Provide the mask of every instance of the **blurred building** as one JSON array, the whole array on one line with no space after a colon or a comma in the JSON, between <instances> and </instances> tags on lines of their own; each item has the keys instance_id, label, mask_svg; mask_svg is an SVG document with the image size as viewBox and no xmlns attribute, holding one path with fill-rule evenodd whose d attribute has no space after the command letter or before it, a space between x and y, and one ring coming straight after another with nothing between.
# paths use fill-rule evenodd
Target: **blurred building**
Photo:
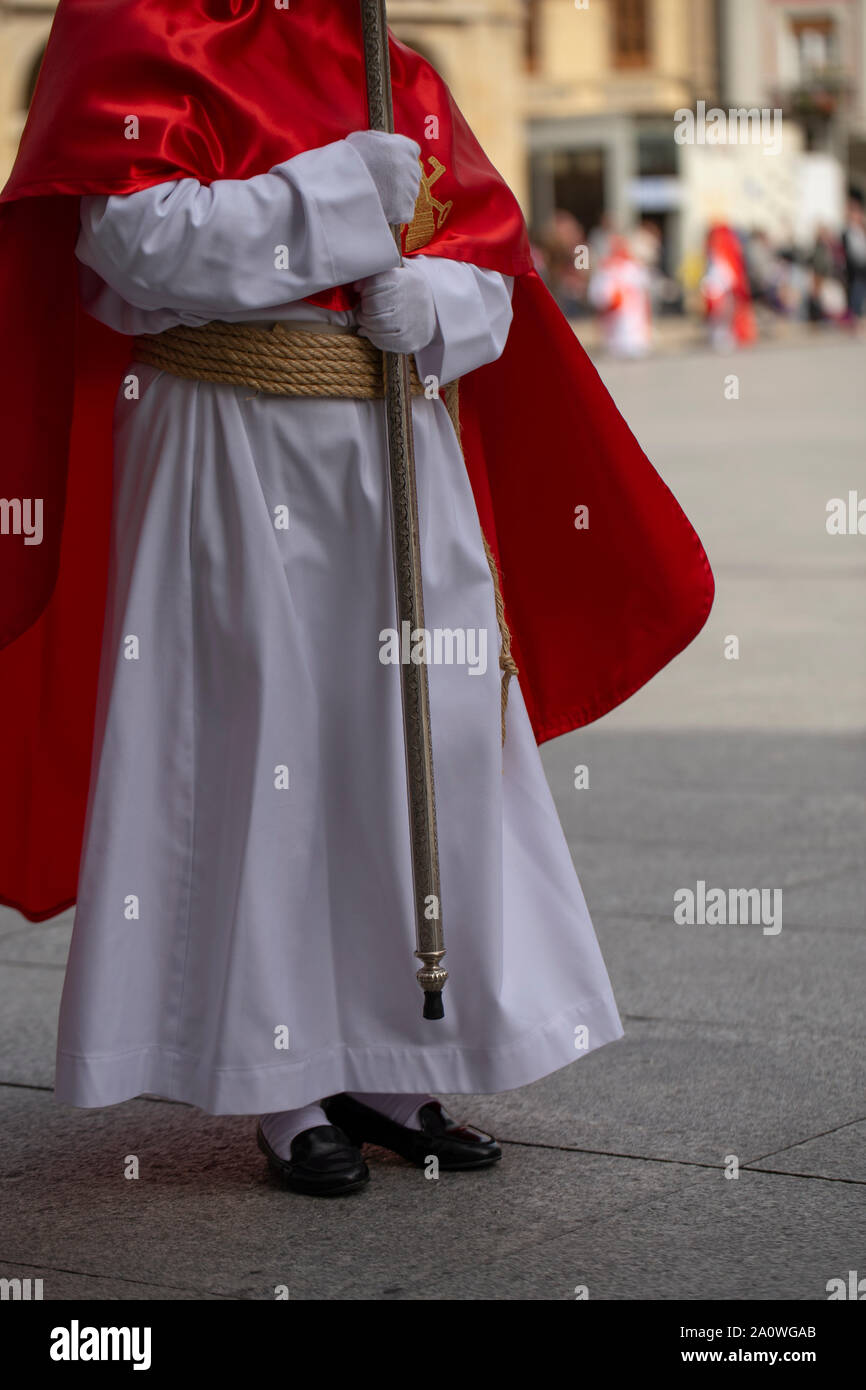
<instances>
[{"instance_id":1,"label":"blurred building","mask_svg":"<svg viewBox=\"0 0 866 1390\"><path fill-rule=\"evenodd\" d=\"M529 10L524 0L388 0L387 9L390 27L398 38L423 54L445 79L487 153L528 211L529 185L526 158L526 41Z\"/></svg>"},{"instance_id":2,"label":"blurred building","mask_svg":"<svg viewBox=\"0 0 866 1390\"><path fill-rule=\"evenodd\" d=\"M719 48L721 93L725 106L772 108L781 111L785 137L785 157L776 169L760 168L760 178L750 172L735 191L741 226L755 225L799 246L808 246L821 226L840 230L849 185L866 197L866 2L859 0L720 0Z\"/></svg>"},{"instance_id":3,"label":"blurred building","mask_svg":"<svg viewBox=\"0 0 866 1390\"><path fill-rule=\"evenodd\" d=\"M598 225L604 214L611 226L623 231L642 216L661 227L667 260L676 261L681 241L680 222L682 201L681 152L673 140L672 114L677 108L692 107L699 98L716 100L718 86L716 7L713 0L592 0L583 8L571 0L529 0L528 11L526 102L527 137L533 224L542 227L556 207L571 212L587 231Z\"/></svg>"},{"instance_id":4,"label":"blurred building","mask_svg":"<svg viewBox=\"0 0 866 1390\"><path fill-rule=\"evenodd\" d=\"M761 228L778 239L807 239L818 223L838 224L846 182L866 187L866 0L538 0L389 0L389 18L396 35L423 53L445 77L487 152L518 195L533 229L542 229L556 210L569 214L588 234L603 221L623 231L642 220L660 229L665 265L672 270L701 243L707 224L721 219ZM0 0L0 179L11 167L55 7L54 0ZM699 106L782 111L784 147L771 154L759 145L735 138L720 145L676 142L674 113Z\"/></svg>"},{"instance_id":5,"label":"blurred building","mask_svg":"<svg viewBox=\"0 0 866 1390\"><path fill-rule=\"evenodd\" d=\"M445 77L490 156L516 192L534 229L540 234L556 210L568 212L588 232L605 218L623 229L642 216L657 222L672 261L679 253L682 191L679 152L673 141L672 112L702 97L714 99L718 84L718 0L477 0L390 0L389 12L395 33L425 54Z\"/></svg>"},{"instance_id":6,"label":"blurred building","mask_svg":"<svg viewBox=\"0 0 866 1390\"><path fill-rule=\"evenodd\" d=\"M840 228L847 182L866 190L866 0L535 0L390 0L391 23L399 36L425 53L446 77L493 160L518 193L533 229L540 235L556 211L568 213L587 235L604 220L610 227L625 231L639 222L655 224L661 234L664 266L671 271L700 252L708 225L720 221L762 230L780 244L808 243L820 225ZM676 143L675 112L702 108L751 113L751 121L719 143ZM779 131L770 144L751 138L756 121Z\"/></svg>"},{"instance_id":7,"label":"blurred building","mask_svg":"<svg viewBox=\"0 0 866 1390\"><path fill-rule=\"evenodd\" d=\"M832 154L848 168L853 182L866 192L866 7L861 0L825 0L825 4L802 0L723 0L720 54L725 98L735 104L782 107L786 118L803 132L805 150Z\"/></svg>"},{"instance_id":8,"label":"blurred building","mask_svg":"<svg viewBox=\"0 0 866 1390\"><path fill-rule=\"evenodd\" d=\"M55 0L0 0L0 182L4 182L14 160L56 6Z\"/></svg>"}]
</instances>

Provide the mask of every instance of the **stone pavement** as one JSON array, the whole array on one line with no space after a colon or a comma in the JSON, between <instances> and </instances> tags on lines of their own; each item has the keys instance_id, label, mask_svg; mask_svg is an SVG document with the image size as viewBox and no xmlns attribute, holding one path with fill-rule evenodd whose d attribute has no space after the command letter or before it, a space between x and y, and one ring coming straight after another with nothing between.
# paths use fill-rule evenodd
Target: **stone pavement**
<instances>
[{"instance_id":1,"label":"stone pavement","mask_svg":"<svg viewBox=\"0 0 866 1390\"><path fill-rule=\"evenodd\" d=\"M633 700L597 724L544 747L545 764L612 976L627 1036L535 1085L497 1097L454 1098L454 1107L502 1137L506 1161L495 1171L430 1180L397 1160L373 1154L374 1183L359 1196L330 1204L293 1198L272 1187L254 1144L250 1118L212 1118L177 1104L143 1099L96 1113L60 1108L52 1098L54 1029L71 915L33 927L11 912L0 913L0 1103L2 1110L0 1277L43 1278L45 1299L270 1299L282 1284L294 1299L571 1300L582 1285L593 1299L824 1299L828 1279L866 1272L866 1098L864 1094L864 889L866 537L826 535L826 500L865 485L864 346L830 337L722 358L703 352L633 364L602 363L603 374L632 427L705 539L719 584L715 613L695 644ZM760 926L674 925L674 893L701 880L710 887L783 889L783 930L765 935ZM739 375L740 400L725 400L724 377ZM122 1177L127 1154L140 1158L139 1181ZM727 636L740 638L739 660L724 659ZM589 767L589 788L573 787L578 763Z\"/></svg>"}]
</instances>

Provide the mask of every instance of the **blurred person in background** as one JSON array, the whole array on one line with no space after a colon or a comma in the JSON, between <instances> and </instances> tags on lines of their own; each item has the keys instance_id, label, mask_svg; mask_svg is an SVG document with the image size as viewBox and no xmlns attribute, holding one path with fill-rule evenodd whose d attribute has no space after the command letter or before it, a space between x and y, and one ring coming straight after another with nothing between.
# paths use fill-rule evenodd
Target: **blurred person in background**
<instances>
[{"instance_id":1,"label":"blurred person in background","mask_svg":"<svg viewBox=\"0 0 866 1390\"><path fill-rule=\"evenodd\" d=\"M774 291L777 275L777 259L769 237L765 230L756 227L749 233L744 246L744 252L751 295L754 303L774 307Z\"/></svg>"},{"instance_id":2,"label":"blurred person in background","mask_svg":"<svg viewBox=\"0 0 866 1390\"><path fill-rule=\"evenodd\" d=\"M701 287L711 343L720 352L755 342L757 331L744 255L740 242L734 231L728 225L716 224L708 233L706 250L707 264Z\"/></svg>"},{"instance_id":3,"label":"blurred person in background","mask_svg":"<svg viewBox=\"0 0 866 1390\"><path fill-rule=\"evenodd\" d=\"M608 253L591 280L589 288L589 302L601 315L606 348L611 354L619 357L634 358L646 355L652 344L651 275L647 265L635 257L627 239L615 234L609 238Z\"/></svg>"},{"instance_id":4,"label":"blurred person in background","mask_svg":"<svg viewBox=\"0 0 866 1390\"><path fill-rule=\"evenodd\" d=\"M590 263L592 267L598 267L609 254L611 238L616 234L616 229L611 215L607 212L603 212L598 223L591 228L588 241L590 256Z\"/></svg>"},{"instance_id":5,"label":"blurred person in background","mask_svg":"<svg viewBox=\"0 0 866 1390\"><path fill-rule=\"evenodd\" d=\"M682 296L680 288L676 281L666 273L664 263L664 245L661 227L649 218L644 218L629 238L629 248L637 264L646 268L648 277L651 313L653 317L659 314L675 312L682 308Z\"/></svg>"},{"instance_id":6,"label":"blurred person in background","mask_svg":"<svg viewBox=\"0 0 866 1390\"><path fill-rule=\"evenodd\" d=\"M808 321L815 323L837 323L845 320L847 309L847 297L845 285L846 264L844 250L841 242L826 225L818 225L814 246L808 260L811 276L808 306Z\"/></svg>"},{"instance_id":7,"label":"blurred person in background","mask_svg":"<svg viewBox=\"0 0 866 1390\"><path fill-rule=\"evenodd\" d=\"M841 238L845 265L845 275L849 315L855 322L863 317L866 312L866 215L864 211L862 194L853 190L847 204L846 219Z\"/></svg>"},{"instance_id":8,"label":"blurred person in background","mask_svg":"<svg viewBox=\"0 0 866 1390\"><path fill-rule=\"evenodd\" d=\"M585 228L570 212L557 208L541 232L540 247L543 254L546 281L548 288L565 316L571 318L585 312L587 295L588 271L576 265L578 252L585 244Z\"/></svg>"},{"instance_id":9,"label":"blurred person in background","mask_svg":"<svg viewBox=\"0 0 866 1390\"><path fill-rule=\"evenodd\" d=\"M807 317L810 274L808 270L801 262L801 258L793 244L786 244L776 251L774 278L772 292L772 305L781 317L795 321L802 321Z\"/></svg>"}]
</instances>

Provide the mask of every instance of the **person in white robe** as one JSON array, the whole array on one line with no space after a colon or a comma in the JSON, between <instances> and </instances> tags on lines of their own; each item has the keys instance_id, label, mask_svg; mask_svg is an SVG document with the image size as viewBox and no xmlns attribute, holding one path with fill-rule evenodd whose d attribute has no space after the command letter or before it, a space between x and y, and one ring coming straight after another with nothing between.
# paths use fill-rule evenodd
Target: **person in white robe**
<instances>
[{"instance_id":1,"label":"person in white robe","mask_svg":"<svg viewBox=\"0 0 866 1390\"><path fill-rule=\"evenodd\" d=\"M105 1106L150 1093L221 1114L259 1114L261 1147L295 1191L349 1190L367 1180L366 1165L333 1167L331 1186L318 1180L338 1129L325 1099L355 1097L356 1116L373 1115L425 1146L475 1146L480 1165L500 1157L493 1138L456 1128L434 1093L492 1093L526 1085L623 1035L608 977L542 766L517 678L511 681L504 746L500 729L499 639L493 585L469 478L443 399L412 398L427 629L466 634L465 647L428 667L448 977L445 1020L423 1021L414 973L414 924L399 669L383 659L384 634L396 624L383 401L280 397L208 381L190 381L133 361L116 401L111 558L91 777L75 924L60 1013L56 1097L71 1106ZM171 181L127 195L83 197L77 254L85 309L114 330L133 335L217 320L365 334L377 345L414 353L420 377L447 384L500 356L510 327L510 278L435 255L401 258L388 224L410 220L417 186L417 144L402 137L358 132L245 180ZM361 287L358 311L329 311L304 300L345 282Z\"/></svg>"},{"instance_id":2,"label":"person in white robe","mask_svg":"<svg viewBox=\"0 0 866 1390\"><path fill-rule=\"evenodd\" d=\"M592 306L601 314L605 346L610 355L622 358L641 358L652 349L651 277L648 267L636 258L625 237L611 235L607 253L590 282L589 299Z\"/></svg>"}]
</instances>

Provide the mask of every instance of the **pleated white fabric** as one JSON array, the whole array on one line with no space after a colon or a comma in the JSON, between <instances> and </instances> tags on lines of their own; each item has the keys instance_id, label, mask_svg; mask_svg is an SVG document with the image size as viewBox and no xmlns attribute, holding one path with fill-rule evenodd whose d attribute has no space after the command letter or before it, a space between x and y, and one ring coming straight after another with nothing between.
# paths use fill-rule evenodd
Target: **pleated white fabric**
<instances>
[{"instance_id":1,"label":"pleated white fabric","mask_svg":"<svg viewBox=\"0 0 866 1390\"><path fill-rule=\"evenodd\" d=\"M395 626L382 403L265 398L241 388L186 382L139 364L139 399L118 398L111 563L92 774L76 918L61 1008L56 1097L77 1106L102 1106L146 1092L192 1103L214 1114L292 1110L333 1092L494 1092L527 1084L623 1034L605 968L546 781L517 680L511 684L506 745L500 744L498 642L493 590L470 484L444 404L424 398L413 403L427 627L463 631L487 643L485 664L431 664L429 671L448 982L444 1021L424 1022L416 983L399 670L380 661L381 632ZM297 297L396 263L373 183L351 148L338 141L254 180L201 189L190 180L122 198L84 200L79 254L90 312L128 333L213 318L352 321L351 315L317 310ZM437 337L417 362L444 383L501 353L510 317L509 280L469 266L426 258L438 314ZM255 184L255 235L265 249L290 236L305 250L290 302L276 299L265 257L250 240L249 185Z\"/></svg>"}]
</instances>

